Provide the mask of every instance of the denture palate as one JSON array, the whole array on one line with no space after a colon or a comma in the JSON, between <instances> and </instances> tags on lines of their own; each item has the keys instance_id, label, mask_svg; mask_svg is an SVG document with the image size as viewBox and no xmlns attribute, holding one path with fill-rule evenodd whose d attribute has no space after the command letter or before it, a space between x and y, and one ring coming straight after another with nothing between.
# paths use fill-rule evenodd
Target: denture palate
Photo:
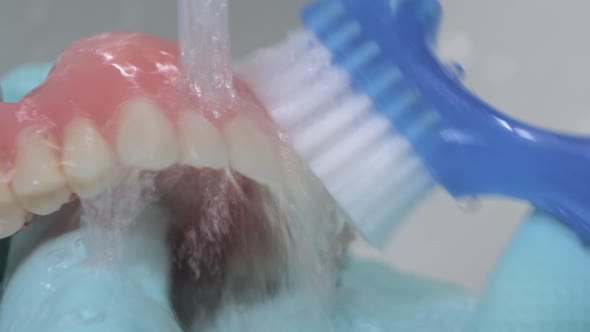
<instances>
[{"instance_id":1,"label":"denture palate","mask_svg":"<svg viewBox=\"0 0 590 332\"><path fill-rule=\"evenodd\" d=\"M235 107L213 110L200 103L199 98L185 89L179 65L179 51L175 43L149 35L122 32L100 34L76 42L64 51L44 83L17 103L0 103L0 237L8 236L19 230L30 216L50 214L75 197L89 199L106 190L118 167L130 168L149 171L161 171L175 164L209 169L232 169L260 183L271 185L276 181L278 150L278 135L265 113L245 86L236 78L235 85L242 102Z\"/></svg>"}]
</instances>

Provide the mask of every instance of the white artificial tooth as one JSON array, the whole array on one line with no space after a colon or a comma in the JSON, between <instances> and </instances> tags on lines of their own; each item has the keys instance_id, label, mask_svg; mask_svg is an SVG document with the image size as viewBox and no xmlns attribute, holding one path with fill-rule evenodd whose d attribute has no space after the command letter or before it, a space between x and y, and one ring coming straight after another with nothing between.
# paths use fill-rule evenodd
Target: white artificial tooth
<instances>
[{"instance_id":1,"label":"white artificial tooth","mask_svg":"<svg viewBox=\"0 0 590 332\"><path fill-rule=\"evenodd\" d=\"M12 188L17 199L26 210L38 215L47 215L58 210L61 206L69 200L71 192L67 185L65 177L62 173L60 166L59 146L40 131L27 129L20 133L17 143L17 150Z\"/></svg>"},{"instance_id":2,"label":"white artificial tooth","mask_svg":"<svg viewBox=\"0 0 590 332\"><path fill-rule=\"evenodd\" d=\"M225 143L219 131L206 119L198 113L190 111L185 111L179 118L178 124L180 152L180 159L183 164L190 165L196 167L205 167L217 169L224 168L228 163L228 157Z\"/></svg>"},{"instance_id":3,"label":"white artificial tooth","mask_svg":"<svg viewBox=\"0 0 590 332\"><path fill-rule=\"evenodd\" d=\"M175 128L171 122L161 110L152 102L144 98L139 98L128 102L122 107L119 119L119 124L117 136L117 151L120 159L123 165L143 169L155 171L164 169L172 165L177 161L178 149L176 138Z\"/></svg>"},{"instance_id":4,"label":"white artificial tooth","mask_svg":"<svg viewBox=\"0 0 590 332\"><path fill-rule=\"evenodd\" d=\"M65 130L63 156L63 168L70 188L81 198L91 198L101 193L109 186L114 167L114 156L107 142L89 119L76 119L69 124Z\"/></svg>"},{"instance_id":5,"label":"white artificial tooth","mask_svg":"<svg viewBox=\"0 0 590 332\"><path fill-rule=\"evenodd\" d=\"M8 186L4 181L0 180L0 239L7 237L12 235L22 228L24 224L26 216L26 212L18 203L15 199Z\"/></svg>"},{"instance_id":6,"label":"white artificial tooth","mask_svg":"<svg viewBox=\"0 0 590 332\"><path fill-rule=\"evenodd\" d=\"M244 114L238 114L227 127L227 135L230 154L230 161L233 169L248 177L258 182L273 186L278 179L279 171L278 147L275 142L278 141L251 117Z\"/></svg>"}]
</instances>

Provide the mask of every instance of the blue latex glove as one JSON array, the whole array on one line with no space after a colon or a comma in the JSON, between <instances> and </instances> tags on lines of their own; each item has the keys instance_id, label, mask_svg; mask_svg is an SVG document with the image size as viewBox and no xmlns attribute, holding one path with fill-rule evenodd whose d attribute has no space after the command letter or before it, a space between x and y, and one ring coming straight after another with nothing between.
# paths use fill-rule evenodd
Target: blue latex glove
<instances>
[{"instance_id":1,"label":"blue latex glove","mask_svg":"<svg viewBox=\"0 0 590 332\"><path fill-rule=\"evenodd\" d=\"M40 63L19 67L9 72L0 78L0 84L2 88L4 101L7 102L16 102L22 98L26 94L33 89L37 87L40 83L44 81L52 66L52 64L46 63Z\"/></svg>"}]
</instances>

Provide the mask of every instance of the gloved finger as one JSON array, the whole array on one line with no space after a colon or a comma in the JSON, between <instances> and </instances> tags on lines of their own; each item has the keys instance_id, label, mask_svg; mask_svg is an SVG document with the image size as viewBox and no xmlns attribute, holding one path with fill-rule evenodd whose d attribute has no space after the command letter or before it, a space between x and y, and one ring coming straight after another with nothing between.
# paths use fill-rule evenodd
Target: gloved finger
<instances>
[{"instance_id":1,"label":"gloved finger","mask_svg":"<svg viewBox=\"0 0 590 332\"><path fill-rule=\"evenodd\" d=\"M0 80L0 85L2 86L4 101L7 102L15 102L21 99L26 94L38 86L44 81L52 66L50 63L41 63L39 64L32 64L19 67L12 70L3 76Z\"/></svg>"},{"instance_id":2,"label":"gloved finger","mask_svg":"<svg viewBox=\"0 0 590 332\"><path fill-rule=\"evenodd\" d=\"M34 247L24 252L24 256L8 275L0 308L0 331L78 331L92 332L113 331L178 332L182 331L175 320L169 295L171 261L166 234L166 228L170 221L164 210L157 207L151 207L144 210L130 228L117 234L120 238L112 241L109 234L81 229L68 230L80 214L72 207L74 211L63 211L51 217L46 217L47 231L38 232L39 222L26 231L15 235L13 241L16 247L24 248L28 243L35 243ZM62 235L48 230L66 230ZM10 255L20 255L22 250L16 250ZM104 246L98 253L93 246Z\"/></svg>"},{"instance_id":3,"label":"gloved finger","mask_svg":"<svg viewBox=\"0 0 590 332\"><path fill-rule=\"evenodd\" d=\"M547 331L590 331L590 251L573 232L551 216L540 212L534 212L516 235L504 256L499 267L492 277L479 311L476 328L470 330L479 332L496 331L542 332Z\"/></svg>"},{"instance_id":4,"label":"gloved finger","mask_svg":"<svg viewBox=\"0 0 590 332\"><path fill-rule=\"evenodd\" d=\"M334 316L336 324L336 331L346 332L381 331L470 331L465 329L472 319L476 308L476 297L465 290L454 285L394 270L388 266L370 261L352 260L343 274L341 287L338 293Z\"/></svg>"}]
</instances>

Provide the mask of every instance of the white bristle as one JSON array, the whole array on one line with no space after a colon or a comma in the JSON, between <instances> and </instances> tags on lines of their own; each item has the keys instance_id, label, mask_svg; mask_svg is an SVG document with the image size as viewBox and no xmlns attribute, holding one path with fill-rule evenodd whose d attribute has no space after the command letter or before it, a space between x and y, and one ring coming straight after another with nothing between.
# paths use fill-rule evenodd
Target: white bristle
<instances>
[{"instance_id":1,"label":"white bristle","mask_svg":"<svg viewBox=\"0 0 590 332\"><path fill-rule=\"evenodd\" d=\"M365 211L372 206L376 198L380 197L392 190L398 190L406 179L406 177L413 172L417 165L413 163L405 163L395 168L399 168L396 174L382 174L386 172L381 172L381 178L376 178L375 174L364 181L359 181L354 185L337 191L346 193L343 197L343 204L354 204L356 209L360 211ZM387 166L391 167L393 165L389 164ZM354 188L354 190L349 189Z\"/></svg>"},{"instance_id":2,"label":"white bristle","mask_svg":"<svg viewBox=\"0 0 590 332\"><path fill-rule=\"evenodd\" d=\"M353 130L345 137L339 141L335 142L330 148L325 150L319 155L310 160L310 165L315 172L322 178L331 176L335 172L345 163L353 163L362 152L378 143L380 137L389 131L393 130L389 122L385 119L373 116L360 120L357 128Z\"/></svg>"},{"instance_id":3,"label":"white bristle","mask_svg":"<svg viewBox=\"0 0 590 332\"><path fill-rule=\"evenodd\" d=\"M319 52L311 51L306 54L301 55L293 59L291 63L285 68L285 72L278 75L273 71L268 73L262 78L269 87L269 96L276 98L278 97L283 99L291 96L295 93L301 91L307 84L316 82L316 74L325 70L329 70L329 55L324 52ZM329 74L325 74L327 78Z\"/></svg>"},{"instance_id":4,"label":"white bristle","mask_svg":"<svg viewBox=\"0 0 590 332\"><path fill-rule=\"evenodd\" d=\"M397 137L393 137L395 138L382 140L379 145L372 149L366 154L359 156L358 162L348 164L343 166L338 175L333 180L326 183L335 191L345 191L352 187L360 186L364 183L369 183L370 186L374 184L370 181L365 181L363 177L359 177L359 174L371 174L378 182L381 178L390 176L392 168L393 169L399 166L396 164L403 160L402 158L406 158L411 148L407 142Z\"/></svg>"},{"instance_id":5,"label":"white bristle","mask_svg":"<svg viewBox=\"0 0 590 332\"><path fill-rule=\"evenodd\" d=\"M408 162L399 167L396 173L382 179L378 182L374 183L371 185L365 185L364 195L355 200L344 202L346 204L355 204L358 210L366 215L374 213L380 208L379 197L395 197L395 193L399 192L399 188L403 187L404 183L410 181L412 177L418 175L419 168L420 164Z\"/></svg>"},{"instance_id":6,"label":"white bristle","mask_svg":"<svg viewBox=\"0 0 590 332\"><path fill-rule=\"evenodd\" d=\"M265 86L258 92L258 96L268 107L285 104L284 100L305 89L307 84L317 81L317 73L331 69L331 56L326 49L310 46L314 43L306 33L298 32L290 36L287 41L274 48L268 48L257 52L238 65L237 71L242 77L246 77L249 84L253 86ZM277 72L277 68L281 68L281 72Z\"/></svg>"},{"instance_id":7,"label":"white bristle","mask_svg":"<svg viewBox=\"0 0 590 332\"><path fill-rule=\"evenodd\" d=\"M367 216L359 216L357 225L362 233L373 243L380 246L385 244L385 242L391 235L391 223L402 216L405 211L423 197L427 193L433 188L433 180L427 171L423 170L419 175L410 182L404 184L403 188L397 188L397 196L390 196L384 197L377 209Z\"/></svg>"},{"instance_id":8,"label":"white bristle","mask_svg":"<svg viewBox=\"0 0 590 332\"><path fill-rule=\"evenodd\" d=\"M267 71L258 69L259 62L263 62L268 65L268 68L278 68L274 66L288 65L303 55L308 54L309 46L309 38L306 33L296 32L298 33L291 34L287 40L271 48L266 48L259 50L243 60L238 65L242 75L248 76L250 80L261 74L263 76L267 75Z\"/></svg>"},{"instance_id":9,"label":"white bristle","mask_svg":"<svg viewBox=\"0 0 590 332\"><path fill-rule=\"evenodd\" d=\"M275 78L281 78L284 76L288 76L291 85L301 84L309 79L314 77L316 73L329 68L330 62L330 54L322 49L307 49L305 53L294 56L289 68L286 68L284 74L276 75Z\"/></svg>"},{"instance_id":10,"label":"white bristle","mask_svg":"<svg viewBox=\"0 0 590 332\"><path fill-rule=\"evenodd\" d=\"M301 130L293 132L292 140L294 145L301 154L305 156L309 156L325 146L325 144L329 144L341 135L346 135L347 133L343 131L351 127L356 120L360 119L362 115L370 111L371 105L370 99L365 96L356 95L352 96L348 96L342 102L330 107L325 111L318 114L309 124L302 126Z\"/></svg>"},{"instance_id":11,"label":"white bristle","mask_svg":"<svg viewBox=\"0 0 590 332\"><path fill-rule=\"evenodd\" d=\"M330 69L319 73L317 80L304 85L294 93L283 100L280 105L273 105L269 106L269 112L275 117L277 117L277 121L287 127L291 127L301 122L312 114L326 108L326 103L335 99L340 96L348 90L349 83L348 76L344 71L336 69Z\"/></svg>"},{"instance_id":12,"label":"white bristle","mask_svg":"<svg viewBox=\"0 0 590 332\"><path fill-rule=\"evenodd\" d=\"M377 110L368 96L353 91L350 85L350 76L345 70L333 65L329 51L322 46L310 32L298 31L278 46L255 54L237 67L238 74L255 92L273 119L291 140L294 147L339 203L345 209L361 232L375 244L382 244L403 212L420 197L428 192L434 182L407 140L395 130L388 118ZM370 44L363 43L366 47L357 48L351 55L348 63L352 65L368 62L380 51ZM400 111L411 111L419 102L412 92L400 91L403 101L394 101ZM396 72L390 75L384 72L382 85L394 87L402 77ZM354 29L345 25L342 42L353 42Z\"/></svg>"}]
</instances>

